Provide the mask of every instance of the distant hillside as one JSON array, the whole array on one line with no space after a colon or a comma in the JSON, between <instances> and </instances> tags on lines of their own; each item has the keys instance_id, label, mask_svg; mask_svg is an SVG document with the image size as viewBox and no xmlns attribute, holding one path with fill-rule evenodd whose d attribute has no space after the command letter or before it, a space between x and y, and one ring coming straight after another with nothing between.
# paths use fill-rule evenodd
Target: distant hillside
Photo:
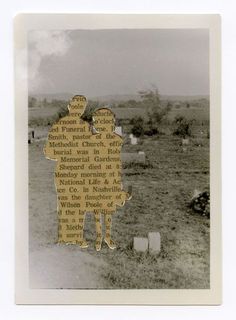
<instances>
[{"instance_id":1,"label":"distant hillside","mask_svg":"<svg viewBox=\"0 0 236 320\"><path fill-rule=\"evenodd\" d=\"M139 101L141 100L139 95L137 94L126 94L126 95L121 94L119 95L108 95L104 96L92 97L89 99L101 102L111 103L114 102L125 102L130 100L134 100Z\"/></svg>"},{"instance_id":2,"label":"distant hillside","mask_svg":"<svg viewBox=\"0 0 236 320\"><path fill-rule=\"evenodd\" d=\"M37 99L38 100L40 100L47 99L49 102L53 100L66 100L66 101L70 99L71 99L71 96L72 98L74 94L70 93L62 93L46 94L32 94L34 93L28 95L31 97L33 97Z\"/></svg>"},{"instance_id":3,"label":"distant hillside","mask_svg":"<svg viewBox=\"0 0 236 320\"><path fill-rule=\"evenodd\" d=\"M181 95L161 95L161 99L163 100L176 101L188 101L199 100L204 99L209 100L209 95L195 95L191 96Z\"/></svg>"},{"instance_id":4,"label":"distant hillside","mask_svg":"<svg viewBox=\"0 0 236 320\"><path fill-rule=\"evenodd\" d=\"M115 102L124 102L129 100L133 100L140 101L140 96L137 94L118 94L116 95L109 95L93 97L86 97L90 100L92 100L107 103L109 104ZM53 94L30 94L31 97L34 97L38 99L38 100L42 100L46 98L49 102L55 99L58 100L66 100L66 101L73 97L76 93L55 93ZM210 100L208 95L196 95L192 96L178 95L162 95L160 96L162 100L175 101L190 101L204 99Z\"/></svg>"}]
</instances>

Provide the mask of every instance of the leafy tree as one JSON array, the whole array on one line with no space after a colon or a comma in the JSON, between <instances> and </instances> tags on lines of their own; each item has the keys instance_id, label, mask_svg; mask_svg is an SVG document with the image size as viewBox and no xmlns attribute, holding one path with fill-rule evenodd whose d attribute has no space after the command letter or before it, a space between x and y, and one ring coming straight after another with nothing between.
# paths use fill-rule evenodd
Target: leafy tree
<instances>
[{"instance_id":1,"label":"leafy tree","mask_svg":"<svg viewBox=\"0 0 236 320\"><path fill-rule=\"evenodd\" d=\"M169 103L166 107L162 107L161 104L160 97L158 89L155 87L151 89L144 91L139 91L140 96L142 101L142 105L147 109L148 117L148 125L149 125L151 129L156 129L163 119L171 109L170 105Z\"/></svg>"},{"instance_id":2,"label":"leafy tree","mask_svg":"<svg viewBox=\"0 0 236 320\"><path fill-rule=\"evenodd\" d=\"M160 96L157 88L152 89L154 90L148 89L150 90L139 91L140 96L142 101L145 106L152 108L160 108Z\"/></svg>"}]
</instances>

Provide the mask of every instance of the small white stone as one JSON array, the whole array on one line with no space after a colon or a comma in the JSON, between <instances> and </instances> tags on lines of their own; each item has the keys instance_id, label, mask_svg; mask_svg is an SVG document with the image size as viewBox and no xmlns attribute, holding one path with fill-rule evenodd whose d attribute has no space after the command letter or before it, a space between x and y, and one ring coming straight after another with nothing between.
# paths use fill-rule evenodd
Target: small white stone
<instances>
[{"instance_id":1,"label":"small white stone","mask_svg":"<svg viewBox=\"0 0 236 320\"><path fill-rule=\"evenodd\" d=\"M152 254L158 254L160 252L161 248L161 240L160 233L158 232L149 232L148 235L149 249L149 253Z\"/></svg>"},{"instance_id":2,"label":"small white stone","mask_svg":"<svg viewBox=\"0 0 236 320\"><path fill-rule=\"evenodd\" d=\"M135 251L140 252L146 252L148 249L148 239L146 238L134 237L133 247Z\"/></svg>"},{"instance_id":3,"label":"small white stone","mask_svg":"<svg viewBox=\"0 0 236 320\"><path fill-rule=\"evenodd\" d=\"M115 126L115 133L121 136L122 136L122 127L121 126L117 126L116 128Z\"/></svg>"},{"instance_id":4,"label":"small white stone","mask_svg":"<svg viewBox=\"0 0 236 320\"><path fill-rule=\"evenodd\" d=\"M189 145L189 139L185 138L187 139L182 139L182 145Z\"/></svg>"},{"instance_id":5,"label":"small white stone","mask_svg":"<svg viewBox=\"0 0 236 320\"><path fill-rule=\"evenodd\" d=\"M131 139L131 143L132 145L136 145L137 143L137 138L136 137L132 137Z\"/></svg>"}]
</instances>

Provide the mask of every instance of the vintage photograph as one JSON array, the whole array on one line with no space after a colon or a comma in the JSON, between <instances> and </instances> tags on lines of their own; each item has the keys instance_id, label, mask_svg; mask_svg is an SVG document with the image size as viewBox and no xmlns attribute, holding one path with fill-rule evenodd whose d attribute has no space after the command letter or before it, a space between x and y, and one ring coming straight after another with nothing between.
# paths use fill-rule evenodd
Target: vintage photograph
<instances>
[{"instance_id":1,"label":"vintage photograph","mask_svg":"<svg viewBox=\"0 0 236 320\"><path fill-rule=\"evenodd\" d=\"M28 141L29 251L29 288L37 289L210 289L210 240L211 222L210 197L210 57L209 53L210 37L208 28L163 28L57 29L38 29L28 30L27 36L28 96ZM99 251L95 249L96 225L94 212L85 212L84 234L88 247L81 248L77 243L58 243L58 226L57 195L54 178L56 163L45 156L44 149L51 127L69 113L68 106L73 97L78 95L86 98L86 107L82 117L93 133L93 118L99 108L109 108L115 116L115 132L122 139L121 158L122 163L121 178L124 190L132 194L132 198L112 214L112 239L116 245L111 249L104 240Z\"/></svg>"}]
</instances>

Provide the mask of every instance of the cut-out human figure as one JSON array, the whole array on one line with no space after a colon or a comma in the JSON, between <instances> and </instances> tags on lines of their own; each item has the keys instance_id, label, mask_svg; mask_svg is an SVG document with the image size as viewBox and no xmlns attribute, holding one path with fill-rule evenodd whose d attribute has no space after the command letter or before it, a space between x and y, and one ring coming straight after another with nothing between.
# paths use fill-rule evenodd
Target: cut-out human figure
<instances>
[{"instance_id":1,"label":"cut-out human figure","mask_svg":"<svg viewBox=\"0 0 236 320\"><path fill-rule=\"evenodd\" d=\"M122 138L114 132L114 115L110 110L105 108L97 110L94 114L94 126L96 133L92 135L89 124L81 119L86 106L86 98L83 96L74 96L68 106L69 114L61 119L53 125L49 132L47 141L44 150L45 156L49 159L56 161L55 176L55 184L57 193L58 221L58 242L62 242L74 244L78 244L83 248L87 247L87 243L84 237L84 220L86 212L92 212L95 214L96 228L96 249L100 251L102 240L101 214L104 214L105 220L105 241L110 248L114 249L115 245L111 238L111 227L112 215L116 210L117 206L123 206L126 200L130 199L130 194L122 190L121 175L121 154Z\"/></svg>"},{"instance_id":2,"label":"cut-out human figure","mask_svg":"<svg viewBox=\"0 0 236 320\"><path fill-rule=\"evenodd\" d=\"M92 210L85 202L84 188L87 181L83 176L83 172L88 170L89 160L87 146L91 136L91 132L89 124L81 119L87 104L85 97L77 95L72 98L68 106L69 114L62 118L56 123L52 127L49 132L47 141L44 150L45 156L49 159L57 161L55 172L55 184L57 193L58 225L58 242L78 244L82 247L87 247L87 242L84 240L83 233L85 213Z\"/></svg>"},{"instance_id":3,"label":"cut-out human figure","mask_svg":"<svg viewBox=\"0 0 236 320\"><path fill-rule=\"evenodd\" d=\"M113 249L116 247L111 237L112 214L116 212L117 206L123 206L126 200L131 198L130 194L122 190L121 173L122 166L121 163L121 149L123 140L119 135L114 132L115 128L115 118L113 113L108 108L103 108L97 110L93 115L93 125L97 132L91 136L90 141L91 148L90 149L89 155L91 163L96 164L96 172L101 175L94 183L95 185L90 188L89 194L93 196L93 198L97 200L97 207L95 207L93 211L95 215L96 229L96 250L98 251L101 249L102 239L101 214L104 214L105 224L105 236L104 240L109 248ZM100 146L94 149L94 146L98 145ZM91 169L91 174L93 170Z\"/></svg>"}]
</instances>

